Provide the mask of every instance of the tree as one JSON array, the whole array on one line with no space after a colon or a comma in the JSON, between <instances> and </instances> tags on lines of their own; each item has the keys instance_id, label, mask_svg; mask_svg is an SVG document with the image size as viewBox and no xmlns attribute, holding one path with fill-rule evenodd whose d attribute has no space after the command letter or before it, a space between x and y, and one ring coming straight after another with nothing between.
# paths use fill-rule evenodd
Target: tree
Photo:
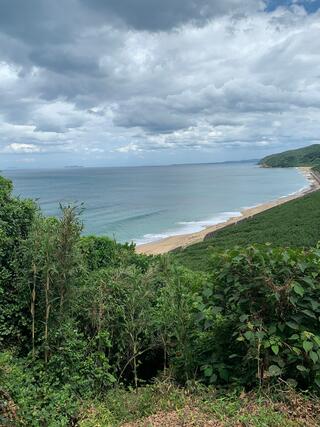
<instances>
[{"instance_id":1,"label":"tree","mask_svg":"<svg viewBox=\"0 0 320 427\"><path fill-rule=\"evenodd\" d=\"M24 274L26 267L23 262L21 254L24 243L28 237L35 216L38 210L34 202L30 200L22 200L12 195L12 183L4 178L0 177L0 297L1 301L0 308L0 347L18 346L19 349L24 341L28 324L28 307L27 288L25 287L21 291L21 278Z\"/></svg>"}]
</instances>

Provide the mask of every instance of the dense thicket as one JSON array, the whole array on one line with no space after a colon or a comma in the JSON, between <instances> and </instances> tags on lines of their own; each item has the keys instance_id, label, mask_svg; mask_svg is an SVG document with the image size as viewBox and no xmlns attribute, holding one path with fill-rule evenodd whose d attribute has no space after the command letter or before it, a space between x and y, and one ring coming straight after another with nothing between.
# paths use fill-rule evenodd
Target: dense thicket
<instances>
[{"instance_id":1,"label":"dense thicket","mask_svg":"<svg viewBox=\"0 0 320 427\"><path fill-rule=\"evenodd\" d=\"M206 384L250 387L271 383L280 377L303 388L319 386L320 343L319 328L320 306L319 300L320 284L319 272L320 249L273 249L268 246L233 249L210 256L207 273L195 272L177 264L169 257L148 257L135 254L134 245L122 245L103 237L81 237L82 226L77 206L63 206L59 218L44 218L32 202L20 200L12 196L10 183L2 179L0 189L1 272L0 277L1 303L0 330L1 343L0 364L0 412L3 423L11 418L13 425L42 426L76 425L80 406L89 400L103 401L105 395L120 384L136 387L158 375L170 378L180 385L196 381Z\"/></svg>"},{"instance_id":2,"label":"dense thicket","mask_svg":"<svg viewBox=\"0 0 320 427\"><path fill-rule=\"evenodd\" d=\"M22 345L25 338L26 317L28 301L27 295L28 291L24 286L21 289L21 272L24 268L21 256L23 253L23 247L27 239L37 212L36 205L30 200L22 200L12 197L12 184L0 176L0 296L1 300L0 313L0 348L11 346ZM21 292L25 293L21 299Z\"/></svg>"}]
</instances>

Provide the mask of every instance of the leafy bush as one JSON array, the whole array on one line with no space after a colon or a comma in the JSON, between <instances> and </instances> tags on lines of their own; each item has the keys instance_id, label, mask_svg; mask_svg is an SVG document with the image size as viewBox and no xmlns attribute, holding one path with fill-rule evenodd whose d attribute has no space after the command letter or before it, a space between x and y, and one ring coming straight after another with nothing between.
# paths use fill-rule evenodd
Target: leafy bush
<instances>
[{"instance_id":1,"label":"leafy bush","mask_svg":"<svg viewBox=\"0 0 320 427\"><path fill-rule=\"evenodd\" d=\"M33 223L37 210L35 203L30 200L23 200L13 197L12 192L12 183L0 176L0 298L1 302L0 307L0 348L11 346L15 346L18 341L20 346L25 339L26 327L27 298L25 289L22 290L20 286L19 273L23 267L21 257L21 249L24 242L27 238Z\"/></svg>"},{"instance_id":2,"label":"leafy bush","mask_svg":"<svg viewBox=\"0 0 320 427\"><path fill-rule=\"evenodd\" d=\"M81 249L87 269L90 271L94 271L102 268L117 267L129 265L135 265L140 268L145 270L148 267L150 258L144 255L137 255L135 252L135 244L120 244L113 240L107 237L89 236L81 237Z\"/></svg>"},{"instance_id":3,"label":"leafy bush","mask_svg":"<svg viewBox=\"0 0 320 427\"><path fill-rule=\"evenodd\" d=\"M79 404L69 383L59 387L55 387L46 376L44 371L25 362L25 360L14 358L10 353L0 353L0 364L1 386L12 399L15 405L15 418L12 425L16 425L35 427L49 426L51 427L68 425L71 419L76 415Z\"/></svg>"},{"instance_id":4,"label":"leafy bush","mask_svg":"<svg viewBox=\"0 0 320 427\"><path fill-rule=\"evenodd\" d=\"M196 311L194 305L197 300L197 297L205 287L207 283L207 279L206 275L193 272L179 266L172 266L165 284L158 292L157 302L153 316L153 320L157 331L158 341L164 355L164 370L165 374L172 375L178 382L185 383L196 378L199 366L199 358L197 352L199 345L199 340L201 333L197 322Z\"/></svg>"},{"instance_id":5,"label":"leafy bush","mask_svg":"<svg viewBox=\"0 0 320 427\"><path fill-rule=\"evenodd\" d=\"M247 386L265 382L279 377L296 382L305 387L316 385L320 387L320 336L319 332L320 306L319 298L320 294L320 249L316 248L307 252L296 249L275 249L268 247L257 247L253 246L246 249L236 248L214 257L212 261L212 271L213 285L209 285L203 292L202 298L198 302L199 318L205 337L202 343L204 353L203 374L210 382L225 381L237 381Z\"/></svg>"}]
</instances>

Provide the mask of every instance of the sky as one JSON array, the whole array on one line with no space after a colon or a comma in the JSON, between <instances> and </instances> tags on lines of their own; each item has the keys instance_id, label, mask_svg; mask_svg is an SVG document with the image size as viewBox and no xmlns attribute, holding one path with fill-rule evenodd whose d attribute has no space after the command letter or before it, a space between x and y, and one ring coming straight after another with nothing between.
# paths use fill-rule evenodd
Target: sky
<instances>
[{"instance_id":1,"label":"sky","mask_svg":"<svg viewBox=\"0 0 320 427\"><path fill-rule=\"evenodd\" d=\"M0 168L64 167L70 165L93 166L126 166L228 161L260 158L268 154L320 142L320 0L41 0L0 0Z\"/></svg>"}]
</instances>

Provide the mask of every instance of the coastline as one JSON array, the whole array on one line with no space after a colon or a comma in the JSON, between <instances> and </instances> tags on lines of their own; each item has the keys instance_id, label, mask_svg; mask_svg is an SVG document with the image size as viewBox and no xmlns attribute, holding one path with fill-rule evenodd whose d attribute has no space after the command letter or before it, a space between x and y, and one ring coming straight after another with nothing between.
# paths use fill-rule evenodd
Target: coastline
<instances>
[{"instance_id":1,"label":"coastline","mask_svg":"<svg viewBox=\"0 0 320 427\"><path fill-rule=\"evenodd\" d=\"M298 167L299 171L306 177L310 186L291 195L281 197L277 199L249 208L242 210L240 216L231 217L226 221L213 225L207 227L200 231L187 234L175 235L153 242L142 244L136 247L136 252L151 255L157 255L169 252L179 248L184 248L193 244L203 241L207 235L230 225L251 217L262 212L290 201L301 197L312 192L320 189L320 178L315 175L311 167Z\"/></svg>"}]
</instances>

